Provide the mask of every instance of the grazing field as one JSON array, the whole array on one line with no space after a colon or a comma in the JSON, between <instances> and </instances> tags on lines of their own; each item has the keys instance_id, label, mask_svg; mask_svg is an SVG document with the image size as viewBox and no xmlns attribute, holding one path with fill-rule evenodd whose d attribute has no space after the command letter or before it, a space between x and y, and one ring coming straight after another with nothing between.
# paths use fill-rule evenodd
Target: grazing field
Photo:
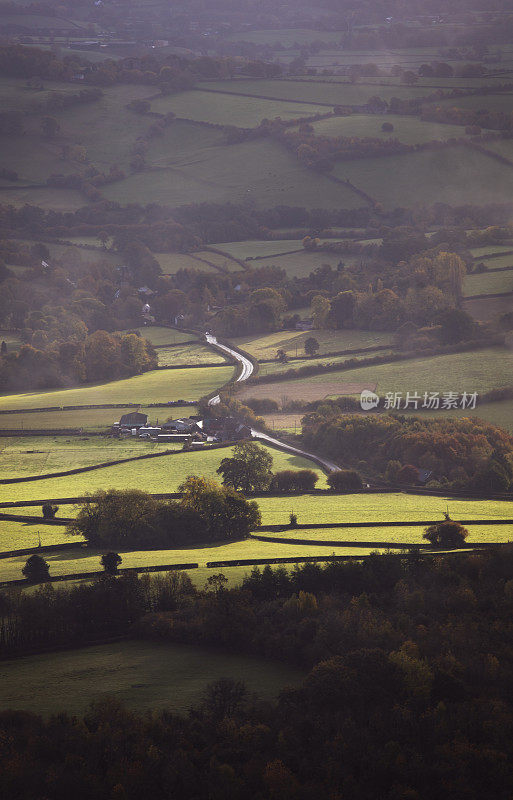
<instances>
[{"instance_id":1,"label":"grazing field","mask_svg":"<svg viewBox=\"0 0 513 800\"><path fill-rule=\"evenodd\" d=\"M220 271L236 272L240 272L244 269L239 263L228 254L222 254L204 250L202 251L195 251L194 256L203 261L209 262L217 267Z\"/></svg>"},{"instance_id":2,"label":"grazing field","mask_svg":"<svg viewBox=\"0 0 513 800\"><path fill-rule=\"evenodd\" d=\"M196 364L220 364L227 363L225 358L217 352L205 345L191 344L186 344L182 346L161 347L157 350L158 358L158 362L160 366L172 366Z\"/></svg>"},{"instance_id":3,"label":"grazing field","mask_svg":"<svg viewBox=\"0 0 513 800\"><path fill-rule=\"evenodd\" d=\"M233 242L225 242L217 244L216 248L241 260L257 258L266 258L283 253L288 253L292 251L303 251L302 239L284 239L271 241L259 240L253 240ZM258 267L258 263L252 266Z\"/></svg>"},{"instance_id":4,"label":"grazing field","mask_svg":"<svg viewBox=\"0 0 513 800\"><path fill-rule=\"evenodd\" d=\"M0 136L0 166L17 172L19 181L29 183L38 183L43 184L51 174L61 174L65 166L71 171L72 163L64 164L58 153L58 147L55 143L44 140L39 132L33 131L27 131L24 136L19 137L5 136ZM2 178L2 182L9 186L17 186L15 183Z\"/></svg>"},{"instance_id":5,"label":"grazing field","mask_svg":"<svg viewBox=\"0 0 513 800\"><path fill-rule=\"evenodd\" d=\"M479 261L484 260L486 256L490 256L502 253L507 254L511 254L513 249L511 245L499 245L496 244L492 245L488 245L479 247L471 248L470 251L475 260ZM496 262L496 258L493 258L489 261Z\"/></svg>"},{"instance_id":6,"label":"grazing field","mask_svg":"<svg viewBox=\"0 0 513 800\"><path fill-rule=\"evenodd\" d=\"M138 329L141 336L149 341L155 346L173 345L184 344L197 340L197 336L182 330L163 326L142 326ZM126 333L131 331L123 331Z\"/></svg>"},{"instance_id":7,"label":"grazing field","mask_svg":"<svg viewBox=\"0 0 513 800\"><path fill-rule=\"evenodd\" d=\"M508 255L506 254L495 257L490 257L482 259L476 259L478 262L483 261L489 270L502 269L513 269L513 252L511 250Z\"/></svg>"},{"instance_id":8,"label":"grazing field","mask_svg":"<svg viewBox=\"0 0 513 800\"><path fill-rule=\"evenodd\" d=\"M485 146L487 150L498 154L512 161L513 161L513 140L508 139L491 142L486 142Z\"/></svg>"},{"instance_id":9,"label":"grazing field","mask_svg":"<svg viewBox=\"0 0 513 800\"><path fill-rule=\"evenodd\" d=\"M387 115L385 119L381 115L363 114L355 114L346 116L337 116L312 123L316 135L321 136L336 137L341 136L362 138L367 137L387 139L396 139L406 144L419 144L435 140L447 140L451 138L459 138L465 135L465 128L461 126L428 122L424 122L414 117L409 116ZM382 131L383 119L394 126L393 132ZM380 92L381 87L376 91Z\"/></svg>"},{"instance_id":10,"label":"grazing field","mask_svg":"<svg viewBox=\"0 0 513 800\"><path fill-rule=\"evenodd\" d=\"M464 295L467 296L482 294L491 294L513 292L513 270L510 271L506 270L501 272L475 274L467 275L464 280ZM513 298L511 298L511 303L513 307Z\"/></svg>"},{"instance_id":11,"label":"grazing field","mask_svg":"<svg viewBox=\"0 0 513 800\"><path fill-rule=\"evenodd\" d=\"M399 548L403 545L428 544L422 537L425 526L419 525L390 527L384 526L367 528L359 527L287 530L278 532L256 532L254 536L262 536L271 541L283 538L295 540L295 545L282 545L300 547L306 543L314 545L323 542L331 542L327 545L323 545L326 549L326 555L330 554L332 547L337 547L337 543L365 542L372 546L376 543L386 543L393 547ZM469 536L465 543L470 546L474 543L505 543L513 541L513 525L499 525L488 524L482 525L468 526ZM440 512L434 515L433 519L440 519ZM363 548L362 555L367 552ZM281 543L277 541L276 546Z\"/></svg>"},{"instance_id":12,"label":"grazing field","mask_svg":"<svg viewBox=\"0 0 513 800\"><path fill-rule=\"evenodd\" d=\"M182 269L194 270L204 272L216 272L216 269L203 262L198 261L192 254L172 253L153 253L161 268L163 274L174 274Z\"/></svg>"},{"instance_id":13,"label":"grazing field","mask_svg":"<svg viewBox=\"0 0 513 800\"><path fill-rule=\"evenodd\" d=\"M285 544L272 541L261 541L251 538L245 540L208 546L174 549L120 552L123 561L121 567L134 567L139 568L180 563L196 563L205 568L208 562L224 560L239 560L273 558L303 558L313 556L323 558L333 554L345 556L354 555L367 555L374 549L371 541L368 548L358 548L350 546L327 548L314 542L305 544ZM56 576L79 573L91 573L102 569L100 559L103 551L77 547L62 552L46 553L44 557L50 567L50 575ZM27 559L26 555L0 559L0 581L18 580L23 577L21 571ZM215 568L217 573L224 568Z\"/></svg>"},{"instance_id":14,"label":"grazing field","mask_svg":"<svg viewBox=\"0 0 513 800\"><path fill-rule=\"evenodd\" d=\"M213 202L218 203L254 200L258 207L273 207L277 205L287 205L296 206L300 197L302 206L310 208L357 208L365 205L365 201L348 187L336 183L302 166L295 157L276 142L266 139L258 139L228 146L211 147L202 158L185 160L176 166L158 170L147 170L128 176L125 180L102 187L102 193L108 199L122 203L135 202L143 203L158 202L171 207L192 203ZM214 98L220 97L213 94L207 96Z\"/></svg>"},{"instance_id":15,"label":"grazing field","mask_svg":"<svg viewBox=\"0 0 513 800\"><path fill-rule=\"evenodd\" d=\"M77 537L66 534L64 526L46 525L39 523L15 521L7 521L0 519L0 552L16 549L37 548L40 540L43 546L50 545L57 545L77 541ZM0 558L0 580L7 580L21 578L20 571L28 556L24 556L14 567L8 564L5 568L5 573L2 572L4 560ZM41 507L30 510L33 515L42 515ZM61 516L72 516L64 508L61 512ZM12 559L5 559L5 563L10 562ZM80 536L78 541L82 540Z\"/></svg>"},{"instance_id":16,"label":"grazing field","mask_svg":"<svg viewBox=\"0 0 513 800\"><path fill-rule=\"evenodd\" d=\"M47 210L64 211L74 211L88 204L88 202L78 191L71 189L60 189L52 187L34 188L12 188L7 189L3 187L0 190L0 203L17 207L27 205L25 204L35 205Z\"/></svg>"},{"instance_id":17,"label":"grazing field","mask_svg":"<svg viewBox=\"0 0 513 800\"><path fill-rule=\"evenodd\" d=\"M512 311L512 298L510 294L503 297L495 298L486 298L474 300L468 300L464 301L464 309L476 319L485 322L491 320L498 315Z\"/></svg>"},{"instance_id":18,"label":"grazing field","mask_svg":"<svg viewBox=\"0 0 513 800\"><path fill-rule=\"evenodd\" d=\"M192 372L186 369L169 371L168 370L152 371L133 377L104 384L52 391L5 395L0 397L0 409L11 409L42 408L69 405L84 405L110 403L138 403L145 405L155 402L166 402L174 400L195 400L227 382L233 374L233 368L227 365L226 368L209 368L197 369Z\"/></svg>"},{"instance_id":19,"label":"grazing field","mask_svg":"<svg viewBox=\"0 0 513 800\"><path fill-rule=\"evenodd\" d=\"M480 204L509 202L513 189L513 170L487 156L460 146L455 146L438 150L409 153L401 155L337 162L333 174L342 179L349 179L356 187L362 189L387 208L422 206L438 202L459 205L467 202L469 197L480 197Z\"/></svg>"},{"instance_id":20,"label":"grazing field","mask_svg":"<svg viewBox=\"0 0 513 800\"><path fill-rule=\"evenodd\" d=\"M340 356L327 356L316 358L307 358L290 361L286 363L282 363L278 362L261 364L259 368L259 378L278 373L282 373L290 369L298 369L307 366L315 366L333 364L342 364L350 358L359 360L362 358L366 358L378 355L382 356L388 354L387 351L367 352L359 356L350 356L346 355Z\"/></svg>"},{"instance_id":21,"label":"grazing field","mask_svg":"<svg viewBox=\"0 0 513 800\"><path fill-rule=\"evenodd\" d=\"M315 330L302 332L292 331L283 331L256 336L232 338L233 343L258 359L276 358L277 349L282 349L289 355L304 355L304 344L307 339L313 336L320 344L319 354L362 348L375 347L393 344L393 334L384 332L370 331L352 329L350 330Z\"/></svg>"},{"instance_id":22,"label":"grazing field","mask_svg":"<svg viewBox=\"0 0 513 800\"><path fill-rule=\"evenodd\" d=\"M180 120L176 120L165 129L161 135L151 139L146 156L146 161L154 167L165 167L178 166L192 159L203 159L208 155L211 148L224 144L225 136L221 130L209 128L197 123L193 123Z\"/></svg>"},{"instance_id":23,"label":"grazing field","mask_svg":"<svg viewBox=\"0 0 513 800\"><path fill-rule=\"evenodd\" d=\"M109 437L96 437L34 436L0 437L0 473L2 479L47 473L78 468L105 462L142 455L149 452L162 450L162 445L136 438L120 439ZM181 449L181 445L166 445L165 449Z\"/></svg>"},{"instance_id":24,"label":"grazing field","mask_svg":"<svg viewBox=\"0 0 513 800\"><path fill-rule=\"evenodd\" d=\"M272 119L278 116L286 120L323 113L326 108L307 99L300 103L287 103L280 99L272 100L233 96L225 88L229 85L222 81L223 93L217 93L194 90L178 94L159 97L152 102L152 111L165 114L171 111L178 117L183 119L248 128L255 127L265 118ZM322 101L319 97L317 102Z\"/></svg>"},{"instance_id":25,"label":"grazing field","mask_svg":"<svg viewBox=\"0 0 513 800\"><path fill-rule=\"evenodd\" d=\"M102 87L103 97L93 103L77 105L63 111L56 115L61 125L61 138L82 145L85 149L90 160L102 170L116 163L125 169L130 159L130 150L137 138L145 133L150 126L151 120L127 109L126 104L135 99L145 99L155 94L155 87L133 84L127 84L110 87Z\"/></svg>"},{"instance_id":26,"label":"grazing field","mask_svg":"<svg viewBox=\"0 0 513 800\"><path fill-rule=\"evenodd\" d=\"M507 519L512 517L512 503L508 501L455 499L450 497L434 497L397 492L392 493L329 495L321 499L313 495L260 498L258 501L262 515L262 524L287 525L289 512L293 510L301 524L339 522L382 522L384 528L389 521L417 521L442 519L448 505L450 514L453 519ZM300 537L301 531L292 531L292 536ZM381 535L375 539L384 539ZM475 534L476 541L479 534Z\"/></svg>"},{"instance_id":27,"label":"grazing field","mask_svg":"<svg viewBox=\"0 0 513 800\"><path fill-rule=\"evenodd\" d=\"M436 105L441 105L476 110L485 109L491 111L503 112L509 114L513 109L513 93L505 94L500 93L495 95L491 94L481 94L450 98L444 98L436 101Z\"/></svg>"},{"instance_id":28,"label":"grazing field","mask_svg":"<svg viewBox=\"0 0 513 800\"><path fill-rule=\"evenodd\" d=\"M308 252L301 250L300 252L283 255L270 256L264 260L256 262L256 266L271 265L284 269L287 273L289 277L307 277L318 268L324 265L329 265L335 270L340 263L347 264L358 264L362 261L365 261L365 257L357 254L339 254L320 251Z\"/></svg>"},{"instance_id":29,"label":"grazing field","mask_svg":"<svg viewBox=\"0 0 513 800\"><path fill-rule=\"evenodd\" d=\"M135 409L126 407L125 408L61 410L41 412L0 414L0 430L45 430L68 429L82 429L85 431L108 431L114 422L117 422L122 415ZM142 406L139 410L148 415L150 424L165 420L169 417L178 418L182 416L189 416L194 410L194 406L174 406L167 408L150 408Z\"/></svg>"},{"instance_id":30,"label":"grazing field","mask_svg":"<svg viewBox=\"0 0 513 800\"><path fill-rule=\"evenodd\" d=\"M54 93L63 94L75 94L77 90L76 85L64 82L48 81L46 78L43 82L43 89L31 89L26 86L27 79L2 76L0 78L0 102L3 111L19 111L24 112L28 111L36 105L46 102Z\"/></svg>"},{"instance_id":31,"label":"grazing field","mask_svg":"<svg viewBox=\"0 0 513 800\"><path fill-rule=\"evenodd\" d=\"M339 373L329 373L293 380L247 387L238 395L242 398L255 397L287 397L291 399L311 400L348 394L359 394L364 387L374 390L382 397L388 392L402 392L404 397L407 391L420 393L437 391L474 392L482 393L511 383L510 377L513 370L513 351L498 347L475 352L459 353L407 360L400 362L344 370Z\"/></svg>"},{"instance_id":32,"label":"grazing field","mask_svg":"<svg viewBox=\"0 0 513 800\"><path fill-rule=\"evenodd\" d=\"M295 106L297 102L314 104L318 103L325 104L318 110L326 112L326 106L345 105L365 105L369 99L377 95L387 101L394 97L405 99L431 94L432 90L422 88L402 86L386 86L360 85L333 83L314 83L310 81L264 80L248 80L238 79L234 81L207 82L200 84L200 88L213 89L224 94L220 104L224 104L224 96L230 93L239 93L249 95L275 98L280 101L294 101ZM276 112L284 118L291 118L281 111ZM318 113L304 111L296 116L304 116L308 113ZM156 110L161 110L153 103L152 108ZM277 114L266 114L267 118ZM234 120L231 124L238 124Z\"/></svg>"},{"instance_id":33,"label":"grazing field","mask_svg":"<svg viewBox=\"0 0 513 800\"><path fill-rule=\"evenodd\" d=\"M64 477L47 478L25 483L0 485L0 502L12 502L35 499L76 497L102 489L114 488L119 489L139 489L147 492L161 494L176 492L179 486L188 475L194 474L219 479L216 471L222 459L230 456L230 448L221 448L211 450L166 455L152 459L130 462ZM273 470L313 468L319 477L317 488L325 488L326 479L322 470L309 460L270 448L270 452L273 458ZM147 452L142 445L140 453ZM168 445L159 446L165 451Z\"/></svg>"},{"instance_id":34,"label":"grazing field","mask_svg":"<svg viewBox=\"0 0 513 800\"><path fill-rule=\"evenodd\" d=\"M445 411L443 414L449 416L462 416L479 418L505 429L513 433L513 400L504 400L487 403L478 404L476 409L456 410ZM427 412L429 416L435 416L437 412Z\"/></svg>"},{"instance_id":35,"label":"grazing field","mask_svg":"<svg viewBox=\"0 0 513 800\"><path fill-rule=\"evenodd\" d=\"M45 717L62 712L79 715L86 713L90 703L105 694L113 697L131 711L142 713L153 709L185 714L192 705L199 702L206 687L211 682L227 677L244 682L250 692L264 699L272 699L287 685L299 684L305 676L301 671L286 665L256 657L218 653L209 648L177 644L124 641L56 653L42 654L3 662L0 666L0 680L2 684L2 707L40 714Z\"/></svg>"}]
</instances>

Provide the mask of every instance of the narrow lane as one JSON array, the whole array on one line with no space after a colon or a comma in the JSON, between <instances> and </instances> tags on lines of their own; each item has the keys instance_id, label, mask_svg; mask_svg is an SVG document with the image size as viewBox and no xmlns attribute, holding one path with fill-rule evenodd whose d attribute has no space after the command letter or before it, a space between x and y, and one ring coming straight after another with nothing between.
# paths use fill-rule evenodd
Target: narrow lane
<instances>
[{"instance_id":1,"label":"narrow lane","mask_svg":"<svg viewBox=\"0 0 513 800\"><path fill-rule=\"evenodd\" d=\"M302 449L289 444L260 431L256 429L252 429L252 434L255 439L261 440L275 446L292 454L312 460L316 462L329 472L339 470L341 467L334 462L319 456L314 455ZM242 354L226 345L220 343L214 335L207 333L204 335L208 344L213 345L227 353L242 365L241 374L237 377L236 382L244 382L250 377L254 370L252 362ZM209 405L214 406L220 403L220 396L217 394L209 400Z\"/></svg>"}]
</instances>

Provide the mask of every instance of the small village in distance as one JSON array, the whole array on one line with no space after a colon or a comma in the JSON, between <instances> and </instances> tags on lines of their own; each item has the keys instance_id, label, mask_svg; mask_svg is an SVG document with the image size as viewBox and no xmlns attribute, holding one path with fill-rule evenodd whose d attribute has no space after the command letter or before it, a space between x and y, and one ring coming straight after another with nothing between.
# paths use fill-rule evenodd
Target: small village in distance
<instances>
[{"instance_id":1,"label":"small village in distance","mask_svg":"<svg viewBox=\"0 0 513 800\"><path fill-rule=\"evenodd\" d=\"M148 423L148 415L139 411L134 411L122 415L119 421L113 424L110 433L121 438L136 437L140 439L166 444L183 443L185 449L200 449L209 444L237 441L253 437L251 428L233 417L219 419L215 417L202 417L197 415L176 419L170 419L160 425L157 423L153 425Z\"/></svg>"}]
</instances>

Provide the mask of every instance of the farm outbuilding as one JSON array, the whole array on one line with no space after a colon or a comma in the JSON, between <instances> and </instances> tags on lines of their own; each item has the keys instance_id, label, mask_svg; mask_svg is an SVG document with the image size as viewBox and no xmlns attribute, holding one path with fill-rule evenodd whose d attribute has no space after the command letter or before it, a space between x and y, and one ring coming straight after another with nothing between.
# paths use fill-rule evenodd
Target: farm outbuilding
<instances>
[{"instance_id":1,"label":"farm outbuilding","mask_svg":"<svg viewBox=\"0 0 513 800\"><path fill-rule=\"evenodd\" d=\"M148 420L148 415L140 412L129 412L129 413L122 415L119 421L119 427L139 428L146 425Z\"/></svg>"}]
</instances>

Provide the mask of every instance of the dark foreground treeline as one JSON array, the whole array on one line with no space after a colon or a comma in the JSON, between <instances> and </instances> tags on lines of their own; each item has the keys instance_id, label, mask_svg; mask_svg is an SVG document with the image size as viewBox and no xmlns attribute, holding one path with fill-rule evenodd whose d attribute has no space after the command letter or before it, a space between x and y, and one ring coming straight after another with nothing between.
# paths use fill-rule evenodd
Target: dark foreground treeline
<instances>
[{"instance_id":1,"label":"dark foreground treeline","mask_svg":"<svg viewBox=\"0 0 513 800\"><path fill-rule=\"evenodd\" d=\"M110 700L95 704L81 721L62 714L46 722L25 712L0 713L0 793L5 797L92 800L155 798L289 800L420 800L510 798L513 790L513 637L513 549L496 553L428 559L377 556L359 564L309 565L291 572L255 569L239 589L225 590L221 576L213 576L205 591L195 591L186 576L111 579L60 593L46 587L34 595L3 599L10 626L22 631L32 626L34 642L41 627L53 626L53 633L74 625L75 635L128 632L167 641L198 642L285 659L312 668L302 687L284 690L276 704L248 699L242 686L226 680L208 688L202 703L185 718L166 712L138 718Z\"/></svg>"}]
</instances>

